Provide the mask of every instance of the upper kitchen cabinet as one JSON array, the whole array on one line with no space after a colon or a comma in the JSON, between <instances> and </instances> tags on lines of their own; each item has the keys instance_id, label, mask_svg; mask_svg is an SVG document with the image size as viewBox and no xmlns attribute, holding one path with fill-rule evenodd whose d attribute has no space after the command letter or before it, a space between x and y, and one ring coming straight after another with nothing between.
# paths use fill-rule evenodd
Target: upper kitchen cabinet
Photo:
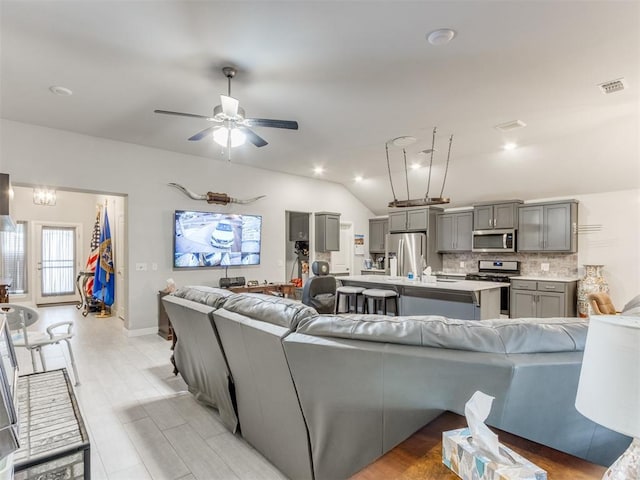
<instances>
[{"instance_id":1,"label":"upper kitchen cabinet","mask_svg":"<svg viewBox=\"0 0 640 480\"><path fill-rule=\"evenodd\" d=\"M289 241L309 241L309 214L301 212L289 212Z\"/></svg>"},{"instance_id":2,"label":"upper kitchen cabinet","mask_svg":"<svg viewBox=\"0 0 640 480\"><path fill-rule=\"evenodd\" d=\"M369 253L385 253L385 237L389 230L389 222L388 218L377 218L369 220Z\"/></svg>"},{"instance_id":3,"label":"upper kitchen cabinet","mask_svg":"<svg viewBox=\"0 0 640 480\"><path fill-rule=\"evenodd\" d=\"M519 213L518 240L517 238L518 251L526 251L567 252L572 253L577 251L577 228L578 202L574 200L529 204L519 207Z\"/></svg>"},{"instance_id":4,"label":"upper kitchen cabinet","mask_svg":"<svg viewBox=\"0 0 640 480\"><path fill-rule=\"evenodd\" d=\"M442 208L427 207L389 213L389 232L396 232L423 231L428 231L429 227L429 216L442 212Z\"/></svg>"},{"instance_id":5,"label":"upper kitchen cabinet","mask_svg":"<svg viewBox=\"0 0 640 480\"><path fill-rule=\"evenodd\" d=\"M436 230L436 244L438 252L450 252L471 251L472 247L472 238L473 212L469 211L460 212L441 214L437 215Z\"/></svg>"},{"instance_id":6,"label":"upper kitchen cabinet","mask_svg":"<svg viewBox=\"0 0 640 480\"><path fill-rule=\"evenodd\" d=\"M317 212L315 215L315 251L321 252L334 251L340 251L340 213L322 212Z\"/></svg>"},{"instance_id":7,"label":"upper kitchen cabinet","mask_svg":"<svg viewBox=\"0 0 640 480\"><path fill-rule=\"evenodd\" d=\"M473 218L473 230L508 229L513 228L517 228L518 224L518 208L523 202L519 200L508 200L510 201L485 203L474 205Z\"/></svg>"}]
</instances>

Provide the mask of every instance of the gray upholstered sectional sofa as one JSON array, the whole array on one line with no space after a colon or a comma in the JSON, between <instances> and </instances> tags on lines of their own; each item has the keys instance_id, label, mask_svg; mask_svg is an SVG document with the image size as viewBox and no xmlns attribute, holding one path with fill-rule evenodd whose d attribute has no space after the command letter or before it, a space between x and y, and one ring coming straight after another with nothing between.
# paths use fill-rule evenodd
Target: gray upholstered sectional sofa
<instances>
[{"instance_id":1,"label":"gray upholstered sectional sofa","mask_svg":"<svg viewBox=\"0 0 640 480\"><path fill-rule=\"evenodd\" d=\"M487 424L606 466L628 447L630 439L595 424L575 411L574 403L588 323L576 318L473 321L447 319L439 316L405 317L385 317L374 315L318 315L315 310L291 300L255 294L231 294L224 290L201 287L186 287L163 299L178 339L174 352L176 365L194 395L219 410L222 420L232 432L239 426L239 433L289 478L341 479L350 476L385 453L445 410L463 414L464 404L477 389L496 397Z\"/></svg>"}]
</instances>

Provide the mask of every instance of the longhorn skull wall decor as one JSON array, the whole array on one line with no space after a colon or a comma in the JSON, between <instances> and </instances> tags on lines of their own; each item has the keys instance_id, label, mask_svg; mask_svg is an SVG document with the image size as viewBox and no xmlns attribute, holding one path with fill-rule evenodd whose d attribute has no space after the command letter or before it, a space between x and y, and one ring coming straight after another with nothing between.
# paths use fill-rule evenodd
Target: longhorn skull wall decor
<instances>
[{"instance_id":1,"label":"longhorn skull wall decor","mask_svg":"<svg viewBox=\"0 0 640 480\"><path fill-rule=\"evenodd\" d=\"M176 183L169 183L168 185L176 188L182 191L187 196L195 200L206 200L210 204L226 205L230 203L241 204L249 204L267 196L263 195L247 199L238 199L230 196L225 193L208 192L205 194L197 194L189 190L183 186Z\"/></svg>"}]
</instances>

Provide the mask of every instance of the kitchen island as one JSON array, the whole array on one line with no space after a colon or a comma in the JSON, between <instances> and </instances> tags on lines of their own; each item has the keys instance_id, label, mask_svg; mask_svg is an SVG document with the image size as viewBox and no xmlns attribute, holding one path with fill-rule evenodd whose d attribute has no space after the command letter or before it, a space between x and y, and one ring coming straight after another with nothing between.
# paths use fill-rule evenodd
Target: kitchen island
<instances>
[{"instance_id":1,"label":"kitchen island","mask_svg":"<svg viewBox=\"0 0 640 480\"><path fill-rule=\"evenodd\" d=\"M342 277L338 279L342 285L395 290L399 295L399 315L440 315L452 318L472 320L479 320L500 318L500 288L508 288L508 284L492 282L449 279L440 279L434 283L425 283L401 277L394 277L386 275L362 275Z\"/></svg>"}]
</instances>

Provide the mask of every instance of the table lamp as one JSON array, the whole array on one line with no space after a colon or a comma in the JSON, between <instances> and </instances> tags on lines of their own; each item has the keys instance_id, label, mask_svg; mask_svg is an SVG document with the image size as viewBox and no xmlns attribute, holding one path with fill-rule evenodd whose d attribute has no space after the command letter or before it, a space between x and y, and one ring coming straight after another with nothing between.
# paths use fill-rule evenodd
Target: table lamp
<instances>
[{"instance_id":1,"label":"table lamp","mask_svg":"<svg viewBox=\"0 0 640 480\"><path fill-rule=\"evenodd\" d=\"M622 316L590 316L589 325L575 406L578 411L595 422L620 433L633 437L631 445L614 463L606 472L603 479L617 480L640 479L640 317Z\"/></svg>"}]
</instances>

